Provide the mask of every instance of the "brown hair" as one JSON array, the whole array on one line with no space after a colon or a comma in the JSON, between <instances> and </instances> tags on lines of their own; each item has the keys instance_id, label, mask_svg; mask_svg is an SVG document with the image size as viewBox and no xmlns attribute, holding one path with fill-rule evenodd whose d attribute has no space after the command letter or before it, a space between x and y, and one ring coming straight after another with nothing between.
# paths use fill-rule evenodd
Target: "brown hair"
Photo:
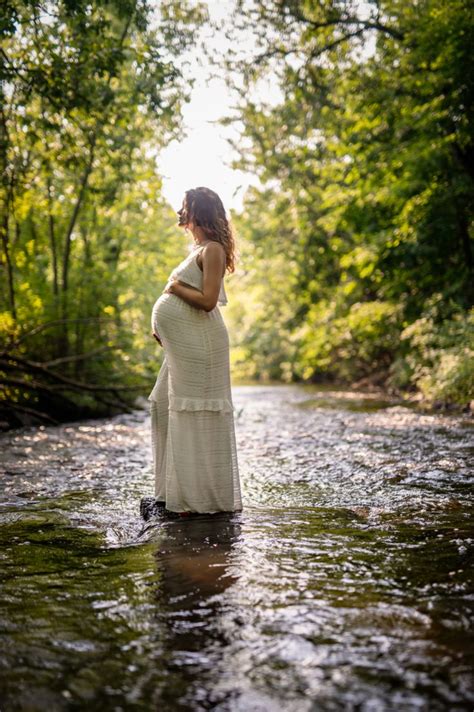
<instances>
[{"instance_id":1,"label":"brown hair","mask_svg":"<svg viewBox=\"0 0 474 712\"><path fill-rule=\"evenodd\" d=\"M186 191L182 209L178 211L180 215L180 224L185 224L192 221L203 230L209 240L213 240L223 245L226 256L226 271L230 273L235 272L235 257L236 247L233 227L228 219L222 202L218 194L206 187L202 186Z\"/></svg>"}]
</instances>

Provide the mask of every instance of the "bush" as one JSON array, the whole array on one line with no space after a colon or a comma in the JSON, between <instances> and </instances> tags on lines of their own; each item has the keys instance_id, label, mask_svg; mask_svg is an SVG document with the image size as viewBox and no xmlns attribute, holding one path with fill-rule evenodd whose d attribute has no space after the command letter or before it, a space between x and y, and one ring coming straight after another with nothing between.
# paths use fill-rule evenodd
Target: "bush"
<instances>
[{"instance_id":1,"label":"bush","mask_svg":"<svg viewBox=\"0 0 474 712\"><path fill-rule=\"evenodd\" d=\"M437 294L428 304L422 316L403 330L401 334L402 347L404 352L391 367L390 384L403 388L413 384L428 401L439 400L465 406L474 396L474 308L466 313L455 305L444 302L442 295ZM450 317L445 315L451 311Z\"/></svg>"},{"instance_id":2,"label":"bush","mask_svg":"<svg viewBox=\"0 0 474 712\"><path fill-rule=\"evenodd\" d=\"M311 307L306 324L302 331L302 343L300 352L301 374L303 378L333 377L347 381L366 376L379 369L387 369L398 346L400 328L399 321L400 307L390 302L378 301L363 301L354 303L341 314L337 308L336 303L323 300Z\"/></svg>"}]
</instances>

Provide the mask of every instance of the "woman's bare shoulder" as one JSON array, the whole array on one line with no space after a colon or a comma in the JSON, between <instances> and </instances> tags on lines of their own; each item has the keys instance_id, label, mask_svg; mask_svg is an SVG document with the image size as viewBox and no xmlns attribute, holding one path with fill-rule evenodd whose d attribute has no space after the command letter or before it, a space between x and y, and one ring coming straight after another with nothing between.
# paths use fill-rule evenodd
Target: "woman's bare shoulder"
<instances>
[{"instance_id":1,"label":"woman's bare shoulder","mask_svg":"<svg viewBox=\"0 0 474 712\"><path fill-rule=\"evenodd\" d=\"M201 254L205 253L210 254L215 254L222 253L225 257L225 249L223 245L219 242L215 240L212 240L204 245L203 249Z\"/></svg>"},{"instance_id":2,"label":"woman's bare shoulder","mask_svg":"<svg viewBox=\"0 0 474 712\"><path fill-rule=\"evenodd\" d=\"M213 257L220 256L221 260L225 263L226 258L226 254L224 246L220 243L214 240L205 244L198 254L197 259L198 266L202 269L202 261L204 256L211 256Z\"/></svg>"}]
</instances>

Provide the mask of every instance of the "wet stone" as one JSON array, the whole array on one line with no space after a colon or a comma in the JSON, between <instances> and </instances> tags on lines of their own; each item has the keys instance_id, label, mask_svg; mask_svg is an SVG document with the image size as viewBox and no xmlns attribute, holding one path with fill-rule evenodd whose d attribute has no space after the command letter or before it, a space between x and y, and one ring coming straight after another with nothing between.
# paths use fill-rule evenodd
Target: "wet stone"
<instances>
[{"instance_id":1,"label":"wet stone","mask_svg":"<svg viewBox=\"0 0 474 712\"><path fill-rule=\"evenodd\" d=\"M140 500L140 514L143 519L147 521L153 517L159 516L164 514L165 508L165 502L158 500L153 497L148 496L144 497Z\"/></svg>"}]
</instances>

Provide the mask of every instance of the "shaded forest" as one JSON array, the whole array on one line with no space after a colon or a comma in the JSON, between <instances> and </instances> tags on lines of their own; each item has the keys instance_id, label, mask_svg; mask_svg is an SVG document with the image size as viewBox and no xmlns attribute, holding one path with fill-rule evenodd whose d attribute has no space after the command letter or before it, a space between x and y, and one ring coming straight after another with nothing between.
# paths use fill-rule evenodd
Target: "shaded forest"
<instances>
[{"instance_id":1,"label":"shaded forest","mask_svg":"<svg viewBox=\"0 0 474 712\"><path fill-rule=\"evenodd\" d=\"M223 106L223 126L237 121L241 129L234 166L257 174L262 187L248 189L241 213L231 212L240 252L238 268L226 285L230 301L224 312L232 340L232 379L332 382L416 393L428 400L465 407L474 396L473 226L473 132L472 12L468 2L372 2L361 5L333 0L256 2L238 0L228 33L237 50L208 58L224 71L240 100L230 113ZM193 84L181 61L198 28L209 22L205 3L150 2L36 2L4 4L1 21L0 200L1 267L0 312L0 418L5 426L112 413L129 408L151 388L162 356L150 335L150 308L186 247L173 208L163 199L157 152L182 134L181 110ZM266 79L281 89L280 103L256 100L253 89ZM256 56L239 56L240 33L255 35Z\"/></svg>"}]
</instances>

